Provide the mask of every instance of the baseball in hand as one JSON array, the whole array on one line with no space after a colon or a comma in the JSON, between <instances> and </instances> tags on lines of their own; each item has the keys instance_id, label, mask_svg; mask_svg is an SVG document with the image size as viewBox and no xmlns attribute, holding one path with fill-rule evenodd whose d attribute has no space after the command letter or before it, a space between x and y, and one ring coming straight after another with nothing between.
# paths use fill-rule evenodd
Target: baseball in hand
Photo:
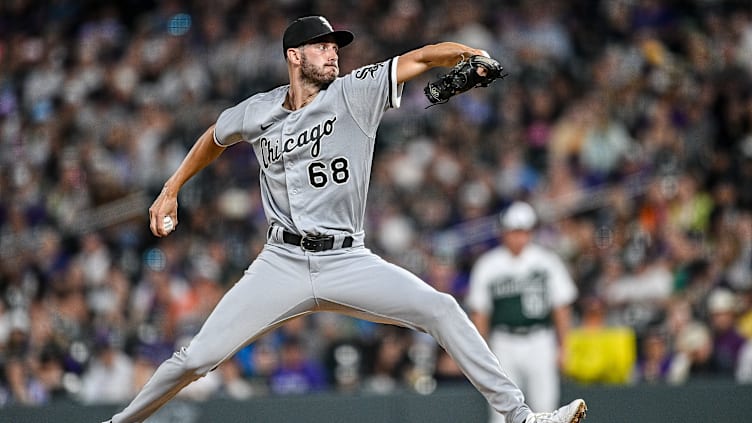
<instances>
[{"instance_id":1,"label":"baseball in hand","mask_svg":"<svg viewBox=\"0 0 752 423\"><path fill-rule=\"evenodd\" d=\"M163 219L163 230L166 232L171 232L174 228L174 224L172 218L169 216L165 216Z\"/></svg>"}]
</instances>

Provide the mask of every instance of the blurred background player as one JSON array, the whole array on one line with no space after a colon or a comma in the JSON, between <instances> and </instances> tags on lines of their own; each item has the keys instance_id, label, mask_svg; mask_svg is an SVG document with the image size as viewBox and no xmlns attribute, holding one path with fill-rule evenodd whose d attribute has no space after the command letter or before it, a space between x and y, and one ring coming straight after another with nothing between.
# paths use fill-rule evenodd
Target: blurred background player
<instances>
[{"instance_id":1,"label":"blurred background player","mask_svg":"<svg viewBox=\"0 0 752 423\"><path fill-rule=\"evenodd\" d=\"M537 222L537 216L532 206L524 202L514 202L501 216L501 245L490 250L479 257L471 269L469 293L466 301L474 323L485 338L511 378L517 382L533 410L543 410L554 406L558 402L560 393L559 366L559 351L570 327L571 305L577 296L577 289L564 263L556 254L533 242L533 231ZM490 422L505 422L500 414L492 412Z\"/></svg>"}]
</instances>

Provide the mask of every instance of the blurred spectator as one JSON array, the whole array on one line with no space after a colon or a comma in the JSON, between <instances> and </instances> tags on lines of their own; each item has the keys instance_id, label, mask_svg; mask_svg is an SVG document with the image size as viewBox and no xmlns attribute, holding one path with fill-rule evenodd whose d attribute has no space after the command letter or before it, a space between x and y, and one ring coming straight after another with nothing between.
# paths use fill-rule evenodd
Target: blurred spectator
<instances>
[{"instance_id":1,"label":"blurred spectator","mask_svg":"<svg viewBox=\"0 0 752 423\"><path fill-rule=\"evenodd\" d=\"M409 377L410 363L407 353L409 339L401 328L390 328L384 330L382 335L374 344L369 362L370 364L366 371L363 379L362 388L364 392L383 394L387 394L403 388Z\"/></svg>"},{"instance_id":2,"label":"blurred spectator","mask_svg":"<svg viewBox=\"0 0 752 423\"><path fill-rule=\"evenodd\" d=\"M94 357L82 376L82 386L80 396L83 402L89 404L114 404L121 403L129 399L133 394L133 360L121 350L107 334L101 334L94 345Z\"/></svg>"},{"instance_id":3,"label":"blurred spectator","mask_svg":"<svg viewBox=\"0 0 752 423\"><path fill-rule=\"evenodd\" d=\"M74 259L80 262L85 282L88 287L98 287L105 283L108 272L112 263L111 258L111 253L105 244L101 234L93 232L83 235L80 240L81 244L80 251Z\"/></svg>"},{"instance_id":4,"label":"blurred spectator","mask_svg":"<svg viewBox=\"0 0 752 423\"><path fill-rule=\"evenodd\" d=\"M444 386L469 384L470 382L464 375L459 367L456 363L443 348L437 346L435 368L433 376L439 386Z\"/></svg>"},{"instance_id":5,"label":"blurred spectator","mask_svg":"<svg viewBox=\"0 0 752 423\"><path fill-rule=\"evenodd\" d=\"M205 376L197 380L190 385L185 387L178 393L176 397L188 400L197 401L205 401L211 398L219 395L222 388L223 379L222 378L223 375L215 369L206 374Z\"/></svg>"},{"instance_id":6,"label":"blurred spectator","mask_svg":"<svg viewBox=\"0 0 752 423\"><path fill-rule=\"evenodd\" d=\"M214 396L225 397L237 400L244 400L250 398L255 394L254 389L250 382L243 378L239 364L234 360L227 360L217 370L221 376L221 385Z\"/></svg>"},{"instance_id":7,"label":"blurred spectator","mask_svg":"<svg viewBox=\"0 0 752 423\"><path fill-rule=\"evenodd\" d=\"M670 268L664 259L647 250L644 246L636 244L627 247L623 260L626 261L626 272L620 277L609 282L603 289L604 298L610 308L621 313L623 321L640 332L657 319L661 318L661 313L670 297L672 290L672 276Z\"/></svg>"},{"instance_id":8,"label":"blurred spectator","mask_svg":"<svg viewBox=\"0 0 752 423\"><path fill-rule=\"evenodd\" d=\"M141 326L138 335L144 343L160 342L174 344L178 335L176 326L178 318L177 309L180 299L185 297L189 292L189 286L183 278L171 275L164 269L147 269L143 277L134 288L131 295L131 317L133 324Z\"/></svg>"},{"instance_id":9,"label":"blurred spectator","mask_svg":"<svg viewBox=\"0 0 752 423\"><path fill-rule=\"evenodd\" d=\"M607 304L603 299L595 296L587 296L580 301L582 318L580 324L571 330L563 347L564 353L563 373L569 378L579 383L594 384L625 384L630 382L636 361L637 349L635 333L629 326L610 323L607 318L608 313Z\"/></svg>"},{"instance_id":10,"label":"blurred spectator","mask_svg":"<svg viewBox=\"0 0 752 423\"><path fill-rule=\"evenodd\" d=\"M684 173L679 176L677 181L676 194L670 204L669 209L668 224L680 229L697 233L704 233L708 228L710 216L713 206L712 199L708 194L699 190L696 177L688 173Z\"/></svg>"},{"instance_id":11,"label":"blurred spectator","mask_svg":"<svg viewBox=\"0 0 752 423\"><path fill-rule=\"evenodd\" d=\"M38 379L43 385L49 399L52 402L71 398L70 391L65 385L64 377L65 377L64 357L58 346L48 345L40 353L36 371Z\"/></svg>"},{"instance_id":12,"label":"blurred spectator","mask_svg":"<svg viewBox=\"0 0 752 423\"><path fill-rule=\"evenodd\" d=\"M569 58L572 52L571 42L569 34L557 18L561 12L558 8L540 0L523 1L517 14L511 15L501 25L501 41L512 48L520 59L526 63L535 66L548 61L563 62Z\"/></svg>"},{"instance_id":13,"label":"blurred spectator","mask_svg":"<svg viewBox=\"0 0 752 423\"><path fill-rule=\"evenodd\" d=\"M426 273L422 276L425 281L438 290L451 294L461 301L465 297L468 287L468 276L458 268L454 258L448 257L438 257L432 256L427 258L427 262L425 265Z\"/></svg>"},{"instance_id":14,"label":"blurred spectator","mask_svg":"<svg viewBox=\"0 0 752 423\"><path fill-rule=\"evenodd\" d=\"M39 380L34 373L30 362L19 357L10 357L4 364L5 371L4 378L7 381L10 398L9 403L25 406L41 405L47 403L49 399L48 394L42 381Z\"/></svg>"},{"instance_id":15,"label":"blurred spectator","mask_svg":"<svg viewBox=\"0 0 752 423\"><path fill-rule=\"evenodd\" d=\"M27 406L44 404L50 399L44 384L37 376L34 371L34 363L35 357L28 355L31 351L29 340L30 323L25 310L14 310L7 314L7 338L4 344L3 354L4 362L2 362L4 370L2 380L6 381L7 399L3 402L18 404Z\"/></svg>"},{"instance_id":16,"label":"blurred spectator","mask_svg":"<svg viewBox=\"0 0 752 423\"><path fill-rule=\"evenodd\" d=\"M723 224L717 233L723 233L727 235L718 240L719 271L722 273L721 278L733 289L737 291L748 291L752 286L752 243L752 215L748 212L738 212L727 224Z\"/></svg>"},{"instance_id":17,"label":"blurred spectator","mask_svg":"<svg viewBox=\"0 0 752 423\"><path fill-rule=\"evenodd\" d=\"M589 184L606 183L619 169L628 154L633 148L632 141L625 125L613 116L608 109L609 104L601 98L589 99L587 107L593 114L588 119L587 131L584 135L579 156L579 161L584 172L586 172Z\"/></svg>"},{"instance_id":18,"label":"blurred spectator","mask_svg":"<svg viewBox=\"0 0 752 423\"><path fill-rule=\"evenodd\" d=\"M160 353L160 348L147 345L140 345L135 348L136 352L132 354L133 358L133 373L132 392L136 392L141 389L155 371L158 365L164 357L169 357L173 348L165 349Z\"/></svg>"},{"instance_id":19,"label":"blurred spectator","mask_svg":"<svg viewBox=\"0 0 752 423\"><path fill-rule=\"evenodd\" d=\"M495 182L495 187L497 195L502 198L520 198L526 193L535 191L541 175L524 159L524 149L518 145L511 145L503 148L499 154L498 163L496 167Z\"/></svg>"},{"instance_id":20,"label":"blurred spectator","mask_svg":"<svg viewBox=\"0 0 752 423\"><path fill-rule=\"evenodd\" d=\"M635 381L654 384L657 383L668 383L673 363L673 350L665 333L657 328L651 328L645 334L639 342L639 358L635 370Z\"/></svg>"},{"instance_id":21,"label":"blurred spectator","mask_svg":"<svg viewBox=\"0 0 752 423\"><path fill-rule=\"evenodd\" d=\"M677 353L675 360L675 364L669 376L669 381L675 384L684 383L691 379L697 379L706 378L712 375L711 362L711 358L713 350L713 343L709 330L705 324L697 321L690 321L677 333L674 348Z\"/></svg>"},{"instance_id":22,"label":"blurred spectator","mask_svg":"<svg viewBox=\"0 0 752 423\"><path fill-rule=\"evenodd\" d=\"M752 342L741 335L737 328L737 320L739 303L735 294L724 288L716 288L707 299L707 307L709 316L713 347L711 358L711 364L713 372L721 375L732 376L736 373L739 362L741 352L747 343Z\"/></svg>"},{"instance_id":23,"label":"blurred spectator","mask_svg":"<svg viewBox=\"0 0 752 423\"><path fill-rule=\"evenodd\" d=\"M295 337L291 337L283 341L280 352L279 366L271 373L269 382L271 391L277 394L298 394L309 393L322 390L326 387L326 380L324 370L320 363L306 356L300 339Z\"/></svg>"},{"instance_id":24,"label":"blurred spectator","mask_svg":"<svg viewBox=\"0 0 752 423\"><path fill-rule=\"evenodd\" d=\"M248 378L256 391L264 394L268 394L271 388L270 386L271 378L273 374L279 366L280 357L277 351L271 343L262 339L258 342L258 346L252 350L252 365L253 371L250 375L246 374L246 378Z\"/></svg>"},{"instance_id":25,"label":"blurred spectator","mask_svg":"<svg viewBox=\"0 0 752 423\"><path fill-rule=\"evenodd\" d=\"M740 334L741 334L748 339L752 339L752 289L747 289L745 290L739 291L739 314L737 327Z\"/></svg>"}]
</instances>

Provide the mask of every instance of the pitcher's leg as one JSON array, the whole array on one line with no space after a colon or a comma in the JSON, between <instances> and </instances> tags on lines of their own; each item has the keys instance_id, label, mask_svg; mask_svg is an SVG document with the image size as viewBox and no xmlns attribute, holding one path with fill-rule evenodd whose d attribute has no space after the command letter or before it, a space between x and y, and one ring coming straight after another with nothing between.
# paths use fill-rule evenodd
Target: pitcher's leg
<instances>
[{"instance_id":1,"label":"pitcher's leg","mask_svg":"<svg viewBox=\"0 0 752 423\"><path fill-rule=\"evenodd\" d=\"M437 291L411 273L385 261L363 248L363 251L350 253L331 261L322 260L321 275L314 282L315 294L319 299L344 306L363 313L363 317L373 320L403 325L427 332L450 354L468 378L494 408L505 415L509 423L521 423L530 412L521 392L502 370L498 361L467 315L452 296ZM356 274L351 269L358 269Z\"/></svg>"},{"instance_id":2,"label":"pitcher's leg","mask_svg":"<svg viewBox=\"0 0 752 423\"><path fill-rule=\"evenodd\" d=\"M141 422L175 396L181 389L210 371L245 345L287 319L310 311L314 304L305 260L297 261L283 258L279 253L271 252L267 248L257 258L238 282L222 298L188 346L182 349L160 365L154 374L128 406L112 418L112 423Z\"/></svg>"}]
</instances>

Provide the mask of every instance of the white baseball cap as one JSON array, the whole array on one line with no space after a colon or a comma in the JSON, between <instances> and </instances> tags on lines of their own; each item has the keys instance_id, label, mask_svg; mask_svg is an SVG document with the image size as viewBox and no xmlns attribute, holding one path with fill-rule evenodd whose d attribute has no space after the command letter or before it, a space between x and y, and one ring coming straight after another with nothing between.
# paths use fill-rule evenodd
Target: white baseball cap
<instances>
[{"instance_id":1,"label":"white baseball cap","mask_svg":"<svg viewBox=\"0 0 752 423\"><path fill-rule=\"evenodd\" d=\"M708 303L707 305L708 309L711 313L732 312L737 311L737 299L733 292L727 289L721 288L715 288L708 297Z\"/></svg>"},{"instance_id":2,"label":"white baseball cap","mask_svg":"<svg viewBox=\"0 0 752 423\"><path fill-rule=\"evenodd\" d=\"M535 211L530 204L520 201L516 201L501 214L501 224L503 229L510 230L530 230L535 226L537 219Z\"/></svg>"}]
</instances>

